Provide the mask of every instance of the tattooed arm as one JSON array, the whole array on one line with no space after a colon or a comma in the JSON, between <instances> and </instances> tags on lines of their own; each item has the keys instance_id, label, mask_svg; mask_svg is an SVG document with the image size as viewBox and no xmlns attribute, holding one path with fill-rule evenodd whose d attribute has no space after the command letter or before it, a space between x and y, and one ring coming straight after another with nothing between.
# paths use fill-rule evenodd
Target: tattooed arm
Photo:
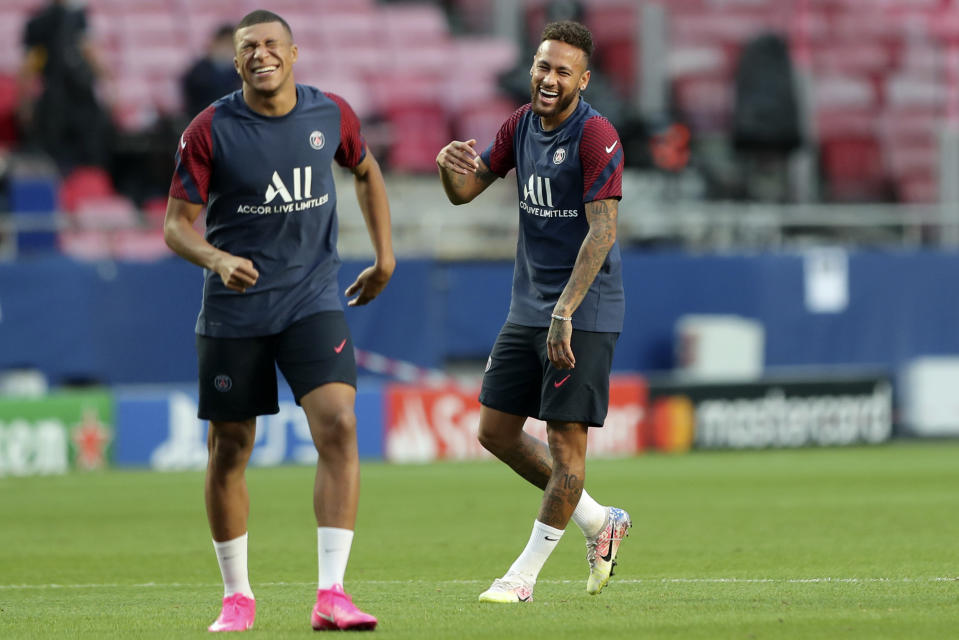
<instances>
[{"instance_id":1,"label":"tattooed arm","mask_svg":"<svg viewBox=\"0 0 959 640\"><path fill-rule=\"evenodd\" d=\"M581 246L569 280L553 310L553 314L565 317L571 317L582 301L603 264L616 239L616 229L618 210L618 199L605 199L586 203L585 212L589 226L589 231ZM547 336L547 345L548 357L557 369L572 369L575 364L575 358L570 345L572 330L572 322L553 319Z\"/></svg>"},{"instance_id":2,"label":"tattooed arm","mask_svg":"<svg viewBox=\"0 0 959 640\"><path fill-rule=\"evenodd\" d=\"M436 161L444 190L451 203L455 205L468 203L488 187L498 177L489 170L475 149L476 140L472 139L468 141L452 141L439 152Z\"/></svg>"}]
</instances>

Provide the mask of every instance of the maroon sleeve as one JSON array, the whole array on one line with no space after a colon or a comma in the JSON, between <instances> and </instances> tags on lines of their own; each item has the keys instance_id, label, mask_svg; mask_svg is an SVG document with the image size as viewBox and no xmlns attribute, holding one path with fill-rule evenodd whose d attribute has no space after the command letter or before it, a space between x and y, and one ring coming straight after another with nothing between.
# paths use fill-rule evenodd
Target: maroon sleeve
<instances>
[{"instance_id":1,"label":"maroon sleeve","mask_svg":"<svg viewBox=\"0 0 959 640\"><path fill-rule=\"evenodd\" d=\"M583 174L584 193L583 201L588 202L610 198L622 198L622 179L624 156L621 142L615 129L609 121L600 116L593 116L584 123L580 148L580 156Z\"/></svg>"},{"instance_id":2,"label":"maroon sleeve","mask_svg":"<svg viewBox=\"0 0 959 640\"><path fill-rule=\"evenodd\" d=\"M497 133L494 140L490 145L481 155L483 161L493 173L503 178L509 171L515 167L514 140L515 134L519 120L532 106L528 104L519 108L506 120Z\"/></svg>"},{"instance_id":3,"label":"maroon sleeve","mask_svg":"<svg viewBox=\"0 0 959 640\"><path fill-rule=\"evenodd\" d=\"M207 202L212 164L212 121L215 108L212 104L194 118L179 139L175 159L175 169L168 196L201 205Z\"/></svg>"},{"instance_id":4,"label":"maroon sleeve","mask_svg":"<svg viewBox=\"0 0 959 640\"><path fill-rule=\"evenodd\" d=\"M361 127L359 119L348 103L341 97L333 93L325 92L323 93L336 103L341 112L340 143L334 157L337 163L346 168L356 167L366 157L366 143L361 133Z\"/></svg>"}]
</instances>

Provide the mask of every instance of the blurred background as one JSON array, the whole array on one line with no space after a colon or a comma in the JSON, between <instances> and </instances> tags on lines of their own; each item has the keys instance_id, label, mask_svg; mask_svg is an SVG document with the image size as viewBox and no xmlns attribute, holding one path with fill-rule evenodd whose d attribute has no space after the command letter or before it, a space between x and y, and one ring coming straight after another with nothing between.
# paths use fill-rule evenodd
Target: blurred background
<instances>
[{"instance_id":1,"label":"blurred background","mask_svg":"<svg viewBox=\"0 0 959 640\"><path fill-rule=\"evenodd\" d=\"M593 454L880 443L893 438L959 436L959 299L949 294L959 257L959 0L482 0L402 1L275 0L263 5L286 17L300 50L296 79L346 97L360 117L368 143L386 171L399 265L389 289L371 307L348 311L362 376L358 406L363 457L402 461L482 456L474 437L477 381L508 304L518 222L513 174L466 207L450 207L436 179L435 155L449 140L476 138L484 149L509 113L529 100L528 69L544 23L578 18L592 30L596 47L586 99L608 117L620 133L626 156L619 224L627 293L627 324L617 347L609 423L591 434ZM177 139L191 118L211 101L237 87L229 33L235 21L262 3L245 0L0 0L0 475L46 473L107 465L191 468L205 464L204 426L195 419L194 323L200 302L201 272L166 249L161 228ZM279 415L262 419L254 464L274 464L315 458L303 418L288 396ZM337 168L343 287L373 255L348 174Z\"/></svg>"}]
</instances>

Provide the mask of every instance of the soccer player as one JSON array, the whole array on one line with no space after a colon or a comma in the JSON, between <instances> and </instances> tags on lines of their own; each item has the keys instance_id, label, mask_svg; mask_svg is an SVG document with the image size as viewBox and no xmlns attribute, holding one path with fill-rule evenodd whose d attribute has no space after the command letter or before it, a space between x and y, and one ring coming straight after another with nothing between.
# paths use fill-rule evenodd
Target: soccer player
<instances>
[{"instance_id":1,"label":"soccer player","mask_svg":"<svg viewBox=\"0 0 959 640\"><path fill-rule=\"evenodd\" d=\"M475 150L476 140L450 142L436 157L443 188L453 204L469 203L497 178L516 168L520 224L510 309L488 360L480 395L479 439L484 447L545 493L527 545L505 575L479 596L480 601L499 603L530 602L538 574L572 518L586 537L588 567L587 593L598 594L610 580L620 543L632 524L625 510L599 505L584 489L588 427L602 427L608 408L609 377L614 346L623 325L624 305L620 252L615 235L623 162L622 145L613 126L580 97L590 78L588 66L593 47L591 33L578 22L564 21L546 25L531 68L531 102L515 111L481 155ZM522 431L528 415L547 421L548 445Z\"/></svg>"},{"instance_id":2,"label":"soccer player","mask_svg":"<svg viewBox=\"0 0 959 640\"><path fill-rule=\"evenodd\" d=\"M354 172L357 197L373 244L375 259L346 290L350 306L367 304L384 289L394 270L389 208L383 176L361 133L357 116L342 98L295 82L292 70L298 54L288 23L275 13L259 10L246 15L234 29L235 67L243 88L214 102L191 122L180 139L164 227L166 241L178 255L206 269L202 305L196 325L199 372L199 417L210 421L205 496L208 519L225 588L222 610L209 631L247 630L254 624L255 602L247 571L247 520L250 506L244 472L253 448L256 416L278 413L276 369L278 365L307 418L318 454L313 503L318 529L319 585L311 620L314 629L373 630L378 620L355 607L342 585L353 538L359 493L359 467L354 406L357 374L353 346L338 294L336 196L331 166L333 160ZM206 238L192 227L206 205Z\"/></svg>"}]
</instances>

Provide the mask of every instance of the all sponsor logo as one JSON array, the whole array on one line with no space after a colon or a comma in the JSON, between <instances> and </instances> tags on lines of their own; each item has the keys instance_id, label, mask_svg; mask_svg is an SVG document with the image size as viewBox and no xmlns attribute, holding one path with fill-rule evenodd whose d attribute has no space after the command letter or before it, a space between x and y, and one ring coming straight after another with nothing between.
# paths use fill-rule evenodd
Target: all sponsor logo
<instances>
[{"instance_id":1,"label":"all sponsor logo","mask_svg":"<svg viewBox=\"0 0 959 640\"><path fill-rule=\"evenodd\" d=\"M523 186L523 197L519 204L521 210L538 217L549 218L569 218L578 217L579 213L578 209L571 210L554 208L551 178L531 174ZM562 152L563 157L559 161L565 158L565 149L559 149L554 156L554 163Z\"/></svg>"},{"instance_id":2,"label":"all sponsor logo","mask_svg":"<svg viewBox=\"0 0 959 640\"><path fill-rule=\"evenodd\" d=\"M295 167L292 172L292 179L281 177L278 171L273 171L271 179L264 190L264 200L260 205L244 204L237 207L237 213L261 215L284 213L295 213L323 205L329 200L329 193L315 198L312 193L312 166Z\"/></svg>"},{"instance_id":3,"label":"all sponsor logo","mask_svg":"<svg viewBox=\"0 0 959 640\"><path fill-rule=\"evenodd\" d=\"M553 207L551 183L548 177L544 178L531 173L527 182L523 188L523 199L534 205L539 206Z\"/></svg>"}]
</instances>

